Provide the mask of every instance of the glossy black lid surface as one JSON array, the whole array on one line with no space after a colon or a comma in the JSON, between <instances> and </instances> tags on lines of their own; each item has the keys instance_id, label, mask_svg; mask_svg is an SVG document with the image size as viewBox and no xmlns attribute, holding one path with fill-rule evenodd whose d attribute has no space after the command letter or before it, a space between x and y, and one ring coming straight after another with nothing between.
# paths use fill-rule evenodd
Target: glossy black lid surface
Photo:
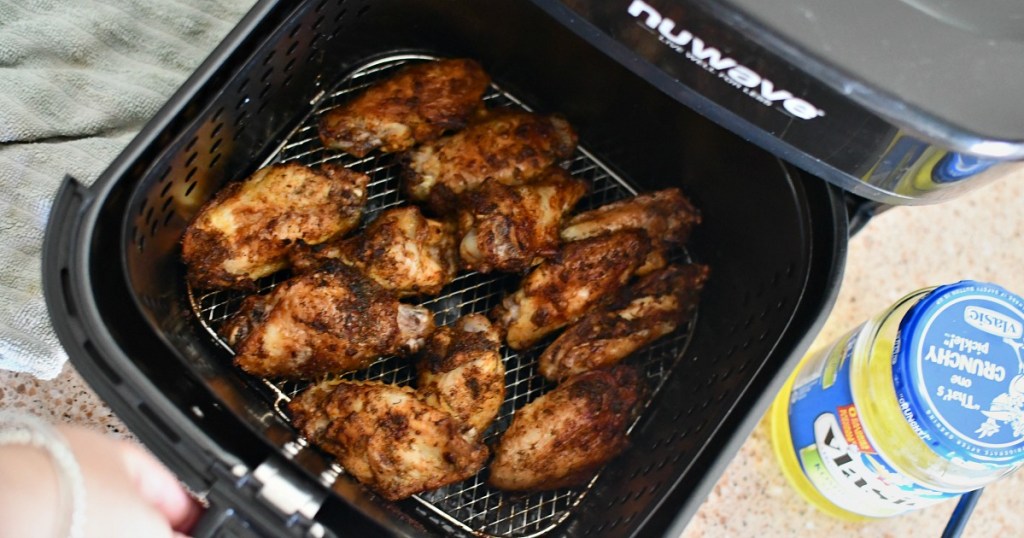
<instances>
[{"instance_id":1,"label":"glossy black lid surface","mask_svg":"<svg viewBox=\"0 0 1024 538\"><path fill-rule=\"evenodd\" d=\"M718 7L733 11L733 16L766 30L750 37L793 59L801 58L809 71L857 101L927 137L943 141L947 147L996 158L1024 158L1024 112L1020 91L1024 86L1024 2L1017 0L856 0L722 0Z\"/></svg>"}]
</instances>

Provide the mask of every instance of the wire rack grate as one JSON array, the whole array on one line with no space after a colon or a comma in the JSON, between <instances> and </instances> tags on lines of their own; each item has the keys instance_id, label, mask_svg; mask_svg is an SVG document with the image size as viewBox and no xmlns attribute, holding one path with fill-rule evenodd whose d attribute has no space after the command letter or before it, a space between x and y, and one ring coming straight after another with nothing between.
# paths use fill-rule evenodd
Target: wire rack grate
<instances>
[{"instance_id":1,"label":"wire rack grate","mask_svg":"<svg viewBox=\"0 0 1024 538\"><path fill-rule=\"evenodd\" d=\"M414 500L436 515L472 534L499 537L528 537L542 535L566 519L595 483L598 475L584 487L558 490L527 495L513 495L496 490L486 485L486 470L465 481L415 496ZM374 61L355 71L315 102L310 113L265 163L294 161L309 166L335 161L370 176L368 204L363 226L384 209L404 203L398 181L400 166L395 156L376 153L362 159L324 148L318 139L316 125L320 116L357 92L409 62L428 61L435 58L422 55L400 55ZM433 310L438 325L451 324L461 316L489 311L518 284L518 276L468 273L460 275L437 296L420 304ZM503 347L506 370L506 399L496 420L484 435L484 442L491 446L509 425L516 410L552 388L536 371L536 359L548 342L543 342L531 349L518 353ZM576 206L579 212L636 194L635 189L581 147L564 165L574 176L586 179L591 183L591 193ZM649 403L682 355L689 341L692 323L629 359L643 368L650 386ZM200 323L230 353L232 349L219 337L218 330L238 309L245 295L235 292L220 291L201 295L189 294L192 308ZM399 384L411 384L415 373L408 359L385 356L365 370L345 375L345 379L374 380ZM287 419L283 404L308 385L304 383L261 380L278 413ZM493 84L484 99L488 107L530 107ZM259 282L258 293L266 293L289 276L285 273L269 277ZM686 253L678 253L679 260L688 260Z\"/></svg>"}]
</instances>

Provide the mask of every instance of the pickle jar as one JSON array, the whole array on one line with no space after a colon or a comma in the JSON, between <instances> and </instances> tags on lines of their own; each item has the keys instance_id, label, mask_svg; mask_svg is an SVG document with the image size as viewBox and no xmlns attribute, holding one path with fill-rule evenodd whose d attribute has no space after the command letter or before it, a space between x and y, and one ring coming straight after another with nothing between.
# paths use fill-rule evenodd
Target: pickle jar
<instances>
[{"instance_id":1,"label":"pickle jar","mask_svg":"<svg viewBox=\"0 0 1024 538\"><path fill-rule=\"evenodd\" d=\"M916 291L824 348L805 357L771 407L771 433L774 451L789 482L810 502L824 512L845 519L889 517L937 503L984 486L1016 470L1024 460L1024 299L996 285L973 281L963 282Z\"/></svg>"}]
</instances>

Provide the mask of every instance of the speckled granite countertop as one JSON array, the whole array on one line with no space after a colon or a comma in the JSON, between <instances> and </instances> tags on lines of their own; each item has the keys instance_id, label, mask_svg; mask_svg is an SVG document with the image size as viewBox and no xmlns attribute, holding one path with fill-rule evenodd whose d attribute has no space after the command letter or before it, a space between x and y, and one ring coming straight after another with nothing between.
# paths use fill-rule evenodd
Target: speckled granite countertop
<instances>
[{"instance_id":1,"label":"speckled granite countertop","mask_svg":"<svg viewBox=\"0 0 1024 538\"><path fill-rule=\"evenodd\" d=\"M997 182L953 201L934 206L894 208L876 217L850 242L848 262L837 303L815 345L827 343L907 293L923 287L969 278L996 282L1018 293L1024 293L1024 167ZM744 444L684 533L685 538L704 536L859 536L939 536L954 506L954 501L899 518L859 524L840 522L815 511L791 490L778 468L771 450L766 423L760 424ZM69 365L55 381L40 381L29 376L0 371L0 406L23 408L53 420L87 425L127 437L131 435ZM966 530L965 536L1012 536L1024 534L1024 473L1019 473L986 489Z\"/></svg>"}]
</instances>

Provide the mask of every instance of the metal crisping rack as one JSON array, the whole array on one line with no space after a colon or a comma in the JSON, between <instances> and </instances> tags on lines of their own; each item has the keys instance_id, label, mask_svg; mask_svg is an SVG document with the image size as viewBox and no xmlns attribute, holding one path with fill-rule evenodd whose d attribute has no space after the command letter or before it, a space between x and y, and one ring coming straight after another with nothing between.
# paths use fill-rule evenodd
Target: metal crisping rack
<instances>
[{"instance_id":1,"label":"metal crisping rack","mask_svg":"<svg viewBox=\"0 0 1024 538\"><path fill-rule=\"evenodd\" d=\"M563 489L526 495L506 493L486 485L486 468L468 480L414 496L416 502L454 526L475 535L499 537L530 537L542 535L566 519L593 486L599 474L584 487ZM363 227L382 210L404 203L398 180L400 166L394 155L375 153L361 159L322 146L317 135L317 121L322 114L346 100L352 94L384 78L406 63L435 60L433 56L405 54L375 60L352 72L335 87L313 100L311 112L264 164L293 161L309 166L336 161L371 177ZM437 325L447 325L470 313L486 313L499 303L504 294L516 288L518 275L462 273L437 296L419 303L434 312ZM506 372L506 398L496 419L482 439L492 447L511 422L516 410L555 386L536 373L536 360L548 342L519 353L502 346ZM636 194L636 190L586 150L580 147L572 158L562 164L575 176L589 180L591 191L577 206L577 211L588 210ZM694 321L628 359L643 369L650 388L645 406L650 403L689 345ZM217 333L222 324L237 311L246 294L226 290L196 295L189 289L190 304L201 325L231 354L232 350ZM345 379L372 380L398 384L410 384L416 375L410 360L385 356L365 370L340 376ZM308 385L291 381L261 380L278 413L288 419L283 405ZM493 83L484 98L488 107L529 107ZM267 293L288 276L284 273L261 280L258 293ZM686 252L680 252L677 261L689 261Z\"/></svg>"}]
</instances>

